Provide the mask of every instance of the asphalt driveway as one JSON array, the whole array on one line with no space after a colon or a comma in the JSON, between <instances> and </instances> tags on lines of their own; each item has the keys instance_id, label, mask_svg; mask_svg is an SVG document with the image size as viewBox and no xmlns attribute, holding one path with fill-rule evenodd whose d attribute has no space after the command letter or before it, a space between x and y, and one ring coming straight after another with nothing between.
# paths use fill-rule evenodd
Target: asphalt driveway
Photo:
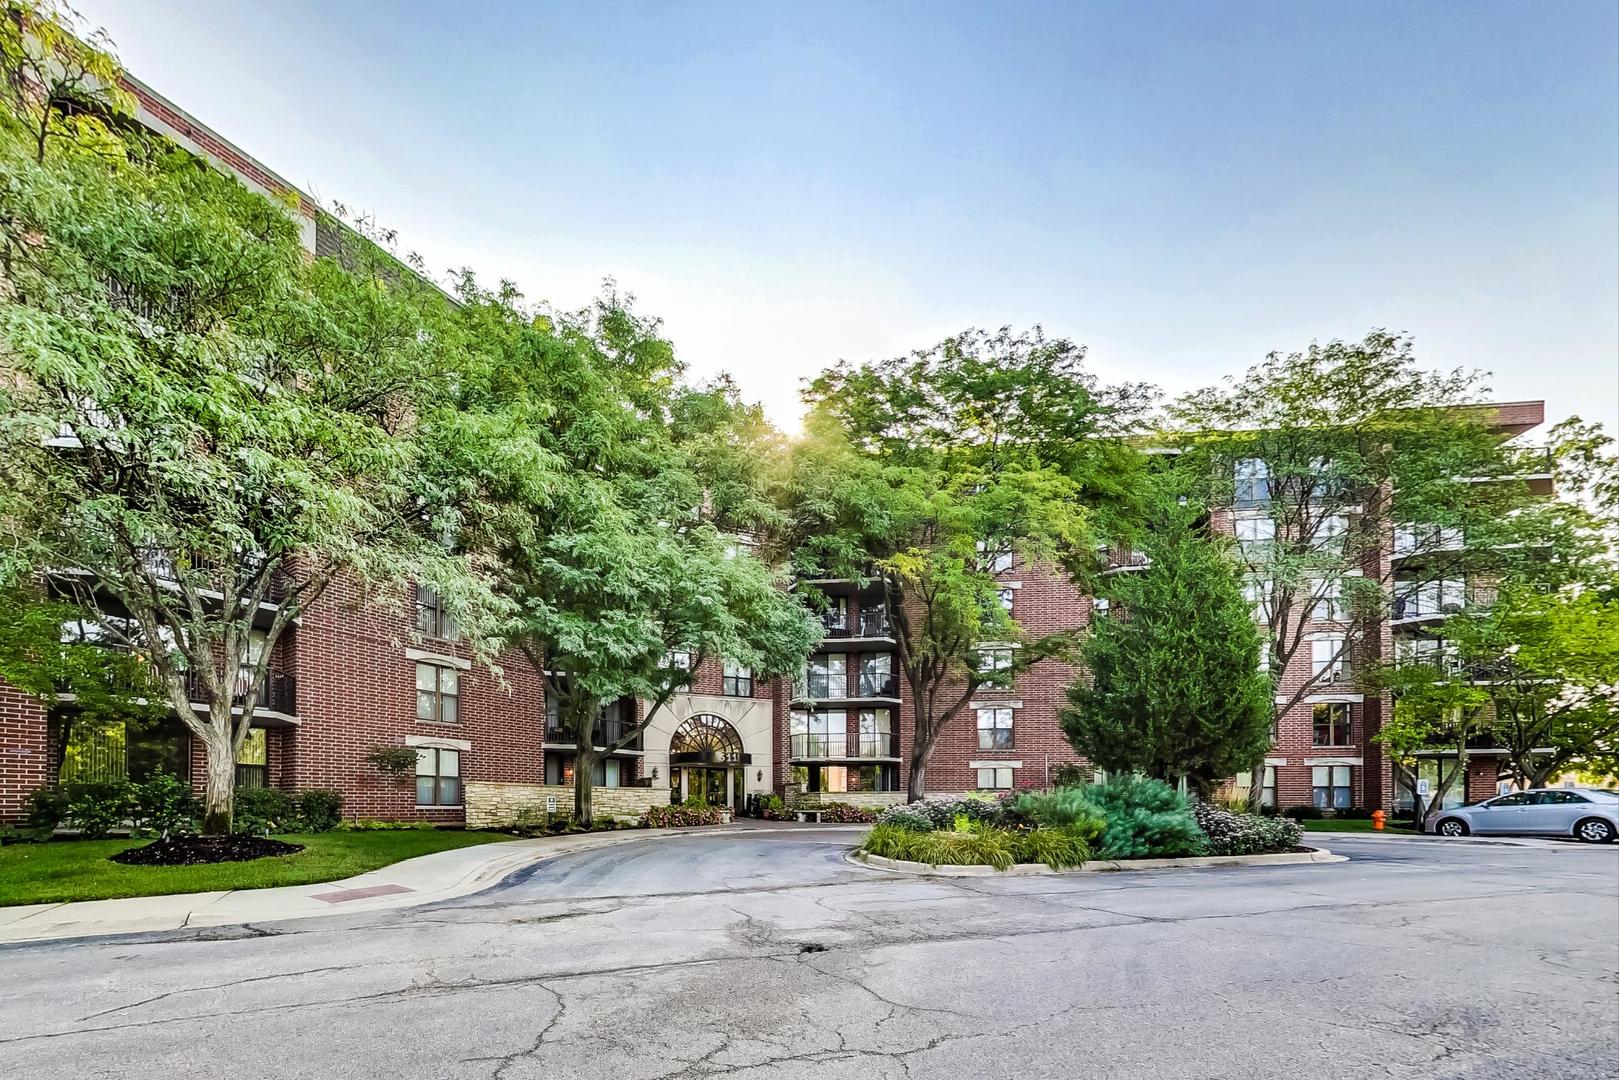
<instances>
[{"instance_id":1,"label":"asphalt driveway","mask_svg":"<svg viewBox=\"0 0 1619 1080\"><path fill-rule=\"evenodd\" d=\"M130 939L38 944L0 951L0 1075L30 1077L428 1077L432 1078L681 1077L1143 1078L1480 1077L1588 1078L1619 1075L1619 849L1561 845L1524 848L1427 840L1334 839L1350 863L997 879L914 879L850 866L841 858L855 831L818 830L673 838L565 856L466 899L410 910Z\"/></svg>"}]
</instances>

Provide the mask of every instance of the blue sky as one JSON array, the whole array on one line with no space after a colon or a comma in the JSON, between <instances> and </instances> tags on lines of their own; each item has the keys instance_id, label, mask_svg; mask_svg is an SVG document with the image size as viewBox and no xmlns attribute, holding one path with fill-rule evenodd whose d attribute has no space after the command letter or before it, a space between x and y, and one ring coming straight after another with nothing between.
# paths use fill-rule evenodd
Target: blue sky
<instances>
[{"instance_id":1,"label":"blue sky","mask_svg":"<svg viewBox=\"0 0 1619 1080\"><path fill-rule=\"evenodd\" d=\"M1546 398L1552 419L1574 411L1619 427L1619 11L1610 0L1547 3L735 4L158 3L151 0L78 0L86 20L108 28L130 70L307 191L372 213L436 267L468 266L566 307L584 302L609 274L659 316L695 373L727 369L785 425L796 424L798 382L833 361L895 355L970 325L1031 324L1088 343L1098 372L1184 390L1236 373L1268 352L1382 327L1411 332L1427 364L1488 368L1497 399Z\"/></svg>"}]
</instances>

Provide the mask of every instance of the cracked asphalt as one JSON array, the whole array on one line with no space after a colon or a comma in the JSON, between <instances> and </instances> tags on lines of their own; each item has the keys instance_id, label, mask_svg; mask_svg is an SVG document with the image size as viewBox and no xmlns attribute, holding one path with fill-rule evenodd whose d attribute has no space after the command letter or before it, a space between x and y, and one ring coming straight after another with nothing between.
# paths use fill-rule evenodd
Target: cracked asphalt
<instances>
[{"instance_id":1,"label":"cracked asphalt","mask_svg":"<svg viewBox=\"0 0 1619 1080\"><path fill-rule=\"evenodd\" d=\"M1619 1076L1619 847L1510 847L1423 841L1334 841L1350 863L993 879L916 879L847 865L854 830L817 830L691 837L605 848L539 865L488 891L452 902L395 912L127 938L17 946L0 950L0 1077L57 1078L609 1078L1067 1078L1589 1078Z\"/></svg>"}]
</instances>

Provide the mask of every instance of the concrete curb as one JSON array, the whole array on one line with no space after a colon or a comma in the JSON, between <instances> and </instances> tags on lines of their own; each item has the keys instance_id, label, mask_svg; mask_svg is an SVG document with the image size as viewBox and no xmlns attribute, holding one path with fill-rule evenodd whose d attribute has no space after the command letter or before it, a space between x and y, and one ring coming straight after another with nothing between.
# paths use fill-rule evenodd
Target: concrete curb
<instances>
[{"instance_id":1,"label":"concrete curb","mask_svg":"<svg viewBox=\"0 0 1619 1080\"><path fill-rule=\"evenodd\" d=\"M703 826L678 829L627 830L499 842L447 850L400 861L350 878L305 885L0 907L0 945L273 922L414 907L461 897L492 887L513 873L549 859L596 848L674 837L709 834L727 836L785 832L789 829ZM790 831L835 832L868 826L831 825L797 827Z\"/></svg>"},{"instance_id":2,"label":"concrete curb","mask_svg":"<svg viewBox=\"0 0 1619 1080\"><path fill-rule=\"evenodd\" d=\"M1349 859L1323 848L1311 851L1261 855L1231 856L1211 856L1130 860L1093 860L1071 869L1055 870L1043 864L1016 864L1004 872L988 866L941 866L898 860L850 851L844 859L851 864L889 872L926 876L971 877L1042 876L1097 872L1116 872L1157 869L1282 865L1345 862Z\"/></svg>"},{"instance_id":3,"label":"concrete curb","mask_svg":"<svg viewBox=\"0 0 1619 1080\"><path fill-rule=\"evenodd\" d=\"M1304 832L1304 838L1318 837L1351 841L1367 839L1382 842L1452 843L1480 846L1499 846L1524 848L1559 849L1567 847L1574 838L1483 836L1445 837L1429 833L1351 832L1317 830Z\"/></svg>"}]
</instances>

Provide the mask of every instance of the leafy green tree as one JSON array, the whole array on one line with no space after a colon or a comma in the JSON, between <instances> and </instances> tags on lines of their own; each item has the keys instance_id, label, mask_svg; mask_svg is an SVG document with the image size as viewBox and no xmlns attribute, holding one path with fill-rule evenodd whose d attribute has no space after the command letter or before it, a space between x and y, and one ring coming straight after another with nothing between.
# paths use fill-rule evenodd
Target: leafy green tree
<instances>
[{"instance_id":1,"label":"leafy green tree","mask_svg":"<svg viewBox=\"0 0 1619 1080\"><path fill-rule=\"evenodd\" d=\"M1184 779L1193 790L1206 794L1224 779L1263 764L1273 724L1272 686L1258 667L1262 643L1224 544L1196 532L1193 514L1172 505L1161 512L1143 552L1151 559L1147 570L1120 576L1111 593L1110 616L1095 621L1081 653L1089 680L1073 684L1060 722L1073 747L1094 765L1115 773L1142 773L1176 783Z\"/></svg>"},{"instance_id":2,"label":"leafy green tree","mask_svg":"<svg viewBox=\"0 0 1619 1080\"><path fill-rule=\"evenodd\" d=\"M789 520L783 535L800 575L854 577L877 581L915 720L906 785L909 799L924 797L927 763L939 736L984 686L1002 686L1043 660L1071 652L1073 632L1027 635L1001 605L997 575L1012 555L1081 577L1098 569L1097 540L1118 534L1134 514L1139 456L1126 441L1144 396L1136 388L1104 389L1083 369L1083 349L1063 339L1049 340L1037 328L1024 334L971 330L910 356L858 365L840 364L813 381L805 397L812 407L804 441L793 449L780 495Z\"/></svg>"},{"instance_id":3,"label":"leafy green tree","mask_svg":"<svg viewBox=\"0 0 1619 1080\"><path fill-rule=\"evenodd\" d=\"M488 588L440 539L455 517L437 461L445 375L458 360L458 339L441 294L422 283L356 266L306 260L287 210L173 148L106 161L99 154L37 151L10 123L0 135L0 237L12 255L0 307L0 454L8 463L8 482L0 491L0 526L7 554L0 576L14 587L44 572L107 645L142 654L177 715L207 751L204 832L230 829L236 761L280 637L340 577L385 588L411 578L433 581L467 610Z\"/></svg>"},{"instance_id":4,"label":"leafy green tree","mask_svg":"<svg viewBox=\"0 0 1619 1080\"><path fill-rule=\"evenodd\" d=\"M1238 379L1185 396L1171 407L1171 440L1180 451L1174 472L1184 494L1234 521L1237 557L1262 630L1271 674L1302 671L1276 699L1277 716L1292 710L1347 666L1370 667L1384 661L1380 628L1391 610L1446 580L1462 578L1502 544L1504 528L1535 498L1524 483L1467 484L1463 478L1507 477L1520 471L1513 451L1491 427L1493 413L1467 404L1487 391L1476 372L1428 372L1419 367L1409 339L1376 330L1362 341L1313 344L1304 352L1272 355ZM1306 668L1294 662L1310 651L1322 620L1339 623L1333 654ZM1393 540L1402 558L1384 557Z\"/></svg>"},{"instance_id":5,"label":"leafy green tree","mask_svg":"<svg viewBox=\"0 0 1619 1080\"><path fill-rule=\"evenodd\" d=\"M479 377L462 383L460 422L474 432L462 445L489 438L491 462L521 433L532 445L485 471L478 504L466 517L462 540L489 557L511 611L501 634L539 669L558 721L572 734L576 817L591 822L594 773L600 758L632 744L706 658L725 658L765 678L798 670L819 635L817 625L774 571L753 554L747 539L773 511L759 491L760 457L776 439L755 408L742 404L729 383L689 388L656 322L638 317L628 301L610 291L584 312L535 315L510 290L483 294L469 280L463 287L464 316L482 328L476 339L499 346L484 351ZM604 707L627 696L647 703L634 719L608 732L599 726ZM577 467L551 484L535 485L529 461L549 454ZM689 654L689 664L675 663L676 650Z\"/></svg>"}]
</instances>

